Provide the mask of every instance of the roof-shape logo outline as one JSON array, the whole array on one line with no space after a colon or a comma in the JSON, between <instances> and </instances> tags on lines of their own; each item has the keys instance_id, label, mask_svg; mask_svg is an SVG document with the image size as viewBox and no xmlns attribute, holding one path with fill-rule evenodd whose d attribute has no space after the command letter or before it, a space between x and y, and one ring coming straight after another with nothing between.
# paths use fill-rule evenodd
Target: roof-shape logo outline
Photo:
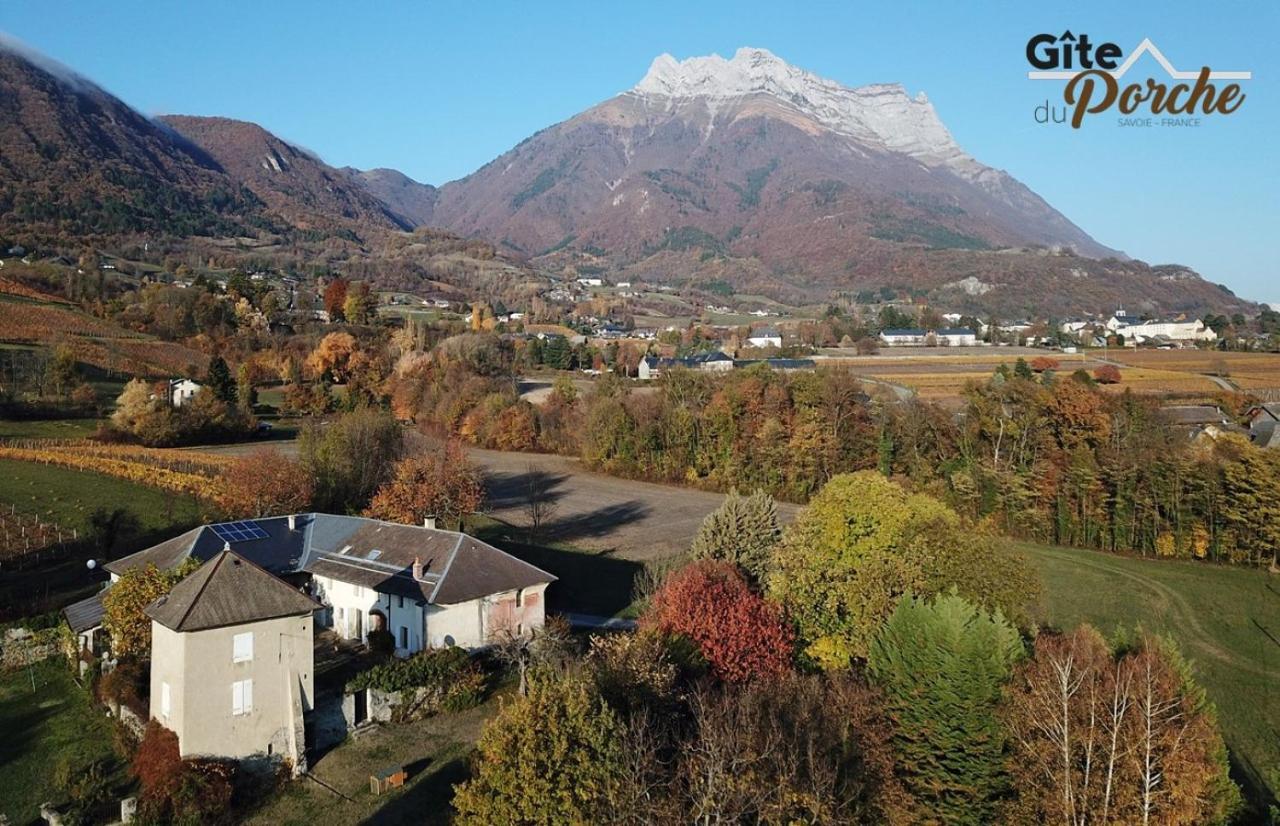
<instances>
[{"instance_id":1,"label":"roof-shape logo outline","mask_svg":"<svg viewBox=\"0 0 1280 826\"><path fill-rule=\"evenodd\" d=\"M1200 76L1200 71L1178 71L1149 38L1144 38L1119 67L1107 72L1117 79L1122 78L1144 53L1149 53L1173 80L1195 80ZM1028 78L1034 80L1069 80L1084 70L1060 70L1042 71L1034 70L1027 73ZM1211 80L1252 80L1252 71L1210 71L1206 77Z\"/></svg>"}]
</instances>

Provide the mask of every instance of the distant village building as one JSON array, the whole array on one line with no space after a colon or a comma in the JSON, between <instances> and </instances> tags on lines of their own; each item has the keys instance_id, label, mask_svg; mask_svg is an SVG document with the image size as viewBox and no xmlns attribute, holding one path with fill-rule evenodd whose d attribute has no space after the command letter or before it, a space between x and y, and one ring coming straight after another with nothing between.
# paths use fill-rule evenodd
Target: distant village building
<instances>
[{"instance_id":1,"label":"distant village building","mask_svg":"<svg viewBox=\"0 0 1280 826\"><path fill-rule=\"evenodd\" d=\"M649 380L659 378L665 370L677 367L714 372L724 372L734 369L734 360L720 350L682 358L664 358L649 356L642 359L638 367L638 377L643 380Z\"/></svg>"},{"instance_id":2,"label":"distant village building","mask_svg":"<svg viewBox=\"0 0 1280 826\"><path fill-rule=\"evenodd\" d=\"M1174 342L1193 341L1213 341L1217 339L1217 334L1200 320L1175 322L1159 321L1147 321L1139 324L1119 328L1116 333L1125 337L1126 343L1134 344L1157 343L1164 341Z\"/></svg>"},{"instance_id":3,"label":"distant village building","mask_svg":"<svg viewBox=\"0 0 1280 826\"><path fill-rule=\"evenodd\" d=\"M777 329L770 327L765 327L752 331L746 340L747 345L751 347L771 347L780 348L782 345L782 338L780 333Z\"/></svg>"},{"instance_id":4,"label":"distant village building","mask_svg":"<svg viewBox=\"0 0 1280 826\"><path fill-rule=\"evenodd\" d=\"M971 346L976 345L977 341L976 331L965 328L945 328L932 332L939 346Z\"/></svg>"},{"instance_id":5,"label":"distant village building","mask_svg":"<svg viewBox=\"0 0 1280 826\"><path fill-rule=\"evenodd\" d=\"M168 384L168 402L173 407L182 407L194 399L202 388L200 384L190 379L171 379Z\"/></svg>"},{"instance_id":6,"label":"distant village building","mask_svg":"<svg viewBox=\"0 0 1280 826\"><path fill-rule=\"evenodd\" d=\"M919 328L905 328L901 329L888 329L881 331L879 338L886 346L922 346L926 343L927 331Z\"/></svg>"},{"instance_id":7,"label":"distant village building","mask_svg":"<svg viewBox=\"0 0 1280 826\"><path fill-rule=\"evenodd\" d=\"M577 283L583 286L592 287L598 287L603 286L603 279L596 277L583 277L577 279Z\"/></svg>"}]
</instances>

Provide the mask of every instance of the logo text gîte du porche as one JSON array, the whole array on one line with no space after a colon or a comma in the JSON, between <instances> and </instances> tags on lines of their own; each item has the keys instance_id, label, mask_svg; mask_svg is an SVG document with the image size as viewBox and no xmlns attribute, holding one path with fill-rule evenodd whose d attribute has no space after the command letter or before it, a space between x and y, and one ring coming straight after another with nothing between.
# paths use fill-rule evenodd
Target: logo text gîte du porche
<instances>
[{"instance_id":1,"label":"logo text g\u00eete du porche","mask_svg":"<svg viewBox=\"0 0 1280 826\"><path fill-rule=\"evenodd\" d=\"M1252 74L1246 71L1214 71L1205 66L1196 71L1178 71L1149 39L1144 39L1127 57L1118 45L1111 42L1093 43L1087 34L1074 35L1068 31L1060 35L1036 34L1026 44L1026 58L1034 69L1027 74L1031 80L1066 80L1063 95L1065 106L1060 107L1049 102L1036 107L1035 118L1040 123L1066 123L1069 117L1072 128L1079 128L1086 115L1096 115L1115 109L1121 116L1117 124L1128 126L1152 126L1157 125L1198 126L1200 115L1229 114L1236 111L1246 98L1239 83L1222 81L1251 80ZM1149 54L1168 78L1147 77L1144 81L1125 80L1129 71L1143 54Z\"/></svg>"}]
</instances>

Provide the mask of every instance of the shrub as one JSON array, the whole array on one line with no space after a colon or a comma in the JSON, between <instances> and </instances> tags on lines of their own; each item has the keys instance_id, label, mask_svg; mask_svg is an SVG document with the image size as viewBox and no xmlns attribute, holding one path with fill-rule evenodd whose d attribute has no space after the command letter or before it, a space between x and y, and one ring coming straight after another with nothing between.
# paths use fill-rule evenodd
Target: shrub
<instances>
[{"instance_id":1,"label":"shrub","mask_svg":"<svg viewBox=\"0 0 1280 826\"><path fill-rule=\"evenodd\" d=\"M367 636L367 640L370 651L377 655L385 657L392 655L395 649L395 639L393 634L389 630L382 629L380 630L370 631Z\"/></svg>"},{"instance_id":2,"label":"shrub","mask_svg":"<svg viewBox=\"0 0 1280 826\"><path fill-rule=\"evenodd\" d=\"M121 659L113 670L102 675L97 684L97 694L99 701L126 707L145 720L149 715L149 670L145 664L135 659Z\"/></svg>"},{"instance_id":3,"label":"shrub","mask_svg":"<svg viewBox=\"0 0 1280 826\"><path fill-rule=\"evenodd\" d=\"M1121 371L1115 366L1110 364L1103 364L1096 368L1093 373L1093 377L1098 384L1114 384L1119 383L1122 379Z\"/></svg>"},{"instance_id":4,"label":"shrub","mask_svg":"<svg viewBox=\"0 0 1280 826\"><path fill-rule=\"evenodd\" d=\"M384 692L405 692L426 689L420 696L403 704L404 715L429 715L441 711L454 712L473 707L482 701L487 687L487 677L478 664L463 649L452 647L440 649L428 649L404 659L393 659L358 674L347 685L347 692L353 692L371 688Z\"/></svg>"}]
</instances>

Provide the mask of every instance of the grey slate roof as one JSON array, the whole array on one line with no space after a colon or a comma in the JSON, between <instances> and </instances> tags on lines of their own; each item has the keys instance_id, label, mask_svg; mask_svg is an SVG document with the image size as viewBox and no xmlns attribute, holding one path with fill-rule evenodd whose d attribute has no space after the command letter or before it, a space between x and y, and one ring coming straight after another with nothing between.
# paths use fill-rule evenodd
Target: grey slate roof
<instances>
[{"instance_id":1,"label":"grey slate roof","mask_svg":"<svg viewBox=\"0 0 1280 826\"><path fill-rule=\"evenodd\" d=\"M1162 412L1175 424L1184 425L1223 424L1227 422L1227 417L1218 407L1210 405L1172 405L1161 408Z\"/></svg>"},{"instance_id":2,"label":"grey slate roof","mask_svg":"<svg viewBox=\"0 0 1280 826\"><path fill-rule=\"evenodd\" d=\"M1262 421L1256 423L1251 431L1251 437L1254 444L1261 448L1280 449L1280 421Z\"/></svg>"},{"instance_id":3,"label":"grey slate roof","mask_svg":"<svg viewBox=\"0 0 1280 826\"><path fill-rule=\"evenodd\" d=\"M447 604L554 581L556 577L466 534L351 516L312 513L295 515L295 530L288 529L288 516L248 520L267 534L266 538L232 542L234 553L277 576L301 573L323 576L424 602ZM204 526L109 564L105 567L116 575L140 565L153 564L165 569L174 567L190 556L205 561L218 557L227 543L209 526ZM415 581L411 572L416 558L422 562L423 578Z\"/></svg>"},{"instance_id":4,"label":"grey slate roof","mask_svg":"<svg viewBox=\"0 0 1280 826\"><path fill-rule=\"evenodd\" d=\"M145 612L155 621L175 631L184 632L197 631L290 616L307 615L322 606L313 599L251 561L231 551L221 551L193 573L174 586L168 595L161 597L146 607Z\"/></svg>"},{"instance_id":5,"label":"grey slate roof","mask_svg":"<svg viewBox=\"0 0 1280 826\"><path fill-rule=\"evenodd\" d=\"M90 597L67 606L63 608L63 613L73 632L78 633L101 625L104 614L104 608L102 600L102 591Z\"/></svg>"}]
</instances>

